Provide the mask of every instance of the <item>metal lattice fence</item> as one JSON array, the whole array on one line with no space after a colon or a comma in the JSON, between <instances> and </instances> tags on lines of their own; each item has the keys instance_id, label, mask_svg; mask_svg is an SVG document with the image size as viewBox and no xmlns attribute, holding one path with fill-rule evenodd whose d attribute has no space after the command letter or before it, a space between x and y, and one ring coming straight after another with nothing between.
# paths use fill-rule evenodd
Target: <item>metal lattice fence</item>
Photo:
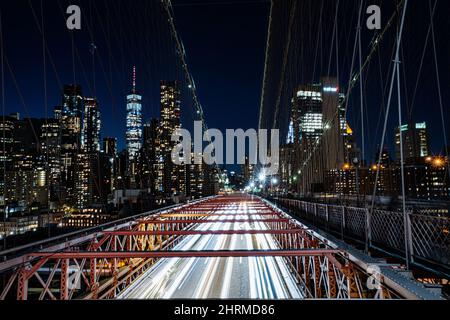
<instances>
[{"instance_id":1,"label":"metal lattice fence","mask_svg":"<svg viewBox=\"0 0 450 320\"><path fill-rule=\"evenodd\" d=\"M372 241L398 250L404 250L405 246L404 218L403 214L395 212L391 212L379 210L375 210L371 217L371 221Z\"/></svg>"},{"instance_id":2,"label":"metal lattice fence","mask_svg":"<svg viewBox=\"0 0 450 320\"><path fill-rule=\"evenodd\" d=\"M450 267L450 217L438 217L408 213L406 219L403 213L379 210L371 212L367 209L318 204L289 199L277 199L278 203L288 208L307 221L313 222L316 226L328 229L351 237L367 241L369 246L376 245L404 252L407 246L412 259L417 258ZM405 236L405 229L408 235Z\"/></svg>"},{"instance_id":3,"label":"metal lattice fence","mask_svg":"<svg viewBox=\"0 0 450 320\"><path fill-rule=\"evenodd\" d=\"M450 265L450 237L449 233L450 227L450 219L439 217L416 215L411 215L411 226L412 244L415 255L425 258L432 261L439 261L444 264Z\"/></svg>"}]
</instances>

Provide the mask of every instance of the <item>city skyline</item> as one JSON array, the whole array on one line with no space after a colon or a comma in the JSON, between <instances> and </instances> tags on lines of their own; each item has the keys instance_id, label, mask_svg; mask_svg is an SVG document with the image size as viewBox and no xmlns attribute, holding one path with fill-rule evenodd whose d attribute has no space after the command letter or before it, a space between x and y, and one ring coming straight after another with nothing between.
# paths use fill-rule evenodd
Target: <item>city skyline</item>
<instances>
[{"instance_id":1,"label":"city skyline","mask_svg":"<svg viewBox=\"0 0 450 320\"><path fill-rule=\"evenodd\" d=\"M261 66L264 57L265 35L267 31L262 27L267 23L268 5L262 1L240 5L241 12L237 17L231 5L203 5L201 12L197 12L196 7L186 6L180 1L174 3L178 23L182 28L186 48L192 53L189 58L195 71L200 97L204 104L209 126L223 130L230 128L255 128L258 124L252 115L259 109L261 85L257 85L250 89L250 84L262 82L263 70ZM177 77L156 76L157 73L171 73L163 68L151 69L143 64L145 57L124 48L125 42L110 50L111 45L106 40L116 39L111 35L107 39L101 29L95 31L90 27L91 21L87 19L85 28L73 34L76 46L75 65L75 76L70 60L63 58L71 55L71 34L67 35L64 28L56 28L58 21L64 21L59 5L45 7L48 16L62 17L54 21L44 20L48 30L47 39L50 56L47 72L48 93L47 111L59 101L59 85L76 82L80 83L88 95L93 96L93 79L91 62L90 45L94 41L97 47L96 84L97 97L104 116L104 131L106 136L117 136L120 149L126 145L125 136L117 133L117 128L125 128L123 121L123 95L129 91L129 71L135 64L140 75L141 93L143 97L143 114L146 121L158 115L158 85L160 79L176 79ZM45 110L43 93L42 57L36 56L25 59L28 51L26 45L16 46L8 45L13 40L5 35L5 53L16 76L17 83L25 101L25 107L6 68L7 91L6 104L7 113L19 112L24 116L45 117ZM438 103L435 90L426 89L427 84L435 81L426 69L422 71L422 77L416 99L412 122L440 123L433 113L426 112L430 101L434 101L432 108L437 111ZM17 11L24 12L23 25L17 33L19 38L24 32L39 35L29 5L19 0L16 4L7 4ZM215 68L221 67L221 72L209 72L200 66L204 59L199 59L201 52L210 52L206 56L221 54L223 65L232 66L226 68L210 63ZM349 123L353 130L361 136L359 120L356 112L358 104L356 95L350 106ZM432 149L433 153L439 153L444 145L441 131L431 125ZM443 40L447 28L436 28L438 44L441 50L438 54L439 61L443 61L448 45ZM208 47L204 44L198 45L198 39L192 35L199 33L208 38L216 37L214 32L219 32L221 41L214 41ZM231 29L222 27L228 13L239 21ZM370 96L379 96L375 85L370 85L367 90ZM3 22L5 30L16 23L5 17ZM123 60L120 51L131 53L134 58ZM394 135L396 125L390 121L388 134ZM25 69L38 71L30 77L23 76ZM230 115L221 116L219 111L223 108L230 109ZM234 54L218 53L218 47L225 48ZM247 115L237 118L231 116L235 112L243 112ZM425 31L418 29L417 38L425 38ZM343 70L340 83L345 85L347 76ZM368 154L374 154L377 145L370 145ZM134 8L150 8L137 1ZM253 70L242 75L242 65ZM51 46L58 38L60 46L57 50ZM32 37L29 45L42 46ZM408 60L418 59L420 55L411 56L404 54ZM109 23L105 20L100 23L105 31ZM410 83L408 93L414 92L414 84ZM394 152L394 143L389 139L389 148ZM29 60L29 62L19 64L16 59ZM206 24L215 26L215 29L203 28ZM36 14L40 6L36 5L32 7ZM410 19L415 19L416 11L412 11ZM117 24L119 29L124 22L119 19ZM239 26L243 24L246 26L244 34ZM442 73L441 76L446 83L446 73ZM103 9L98 3L97 13ZM203 19L192 19L196 14ZM260 56L256 61L248 58ZM140 40L130 39L129 44ZM215 85L210 86L212 76ZM109 15L117 14L111 9ZM426 59L433 58L427 53ZM431 98L429 92L435 92ZM227 92L235 92L230 96ZM165 58L158 57L162 62ZM409 48L409 42L404 45Z\"/></svg>"}]
</instances>

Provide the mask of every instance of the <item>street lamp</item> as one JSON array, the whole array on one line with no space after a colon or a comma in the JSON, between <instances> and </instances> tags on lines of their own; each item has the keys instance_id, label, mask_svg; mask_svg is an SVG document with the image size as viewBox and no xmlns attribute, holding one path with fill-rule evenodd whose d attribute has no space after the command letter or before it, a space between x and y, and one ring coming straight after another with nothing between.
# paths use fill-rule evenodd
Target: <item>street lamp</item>
<instances>
[{"instance_id":1,"label":"street lamp","mask_svg":"<svg viewBox=\"0 0 450 320\"><path fill-rule=\"evenodd\" d=\"M266 177L264 173L263 173L262 172L259 176L259 181L263 183L264 181L265 183Z\"/></svg>"}]
</instances>

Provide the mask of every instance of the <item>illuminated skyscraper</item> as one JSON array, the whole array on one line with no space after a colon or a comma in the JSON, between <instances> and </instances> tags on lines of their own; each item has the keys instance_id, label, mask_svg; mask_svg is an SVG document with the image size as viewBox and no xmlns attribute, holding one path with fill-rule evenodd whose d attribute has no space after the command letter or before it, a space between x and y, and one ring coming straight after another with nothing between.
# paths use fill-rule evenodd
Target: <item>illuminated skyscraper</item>
<instances>
[{"instance_id":1,"label":"illuminated skyscraper","mask_svg":"<svg viewBox=\"0 0 450 320\"><path fill-rule=\"evenodd\" d=\"M75 195L75 187L76 173L75 166L77 162L77 158L78 154L81 150L82 122L83 100L81 87L78 85L66 85L62 95L62 107L55 108L55 118L60 120L61 130L61 162L62 166L61 175L61 184L64 188L64 192L63 197L68 204L75 204L76 200Z\"/></svg>"},{"instance_id":2,"label":"illuminated skyscraper","mask_svg":"<svg viewBox=\"0 0 450 320\"><path fill-rule=\"evenodd\" d=\"M100 112L98 106L97 100L92 98L84 98L84 111L83 126L82 145L83 151L90 154L100 152L100 137L101 125Z\"/></svg>"},{"instance_id":3,"label":"illuminated skyscraper","mask_svg":"<svg viewBox=\"0 0 450 320\"><path fill-rule=\"evenodd\" d=\"M84 98L84 112L82 134L82 148L77 158L76 184L77 194L77 208L84 209L93 204L93 202L99 202L101 198L101 189L100 187L102 178L100 174L99 167L100 137L101 123L99 107L96 99L92 98Z\"/></svg>"},{"instance_id":4,"label":"illuminated skyscraper","mask_svg":"<svg viewBox=\"0 0 450 320\"><path fill-rule=\"evenodd\" d=\"M323 187L324 170L331 170L339 168L344 164L344 139L346 135L350 135L351 129L346 125L345 114L345 110L343 107L343 96L339 94L339 86L335 78L323 77L320 84L315 84L301 85L298 89L293 99L293 105L291 117L292 121L292 131L290 139L294 143L294 147L297 153L296 159L295 170L299 174L298 181L301 186L299 191L300 193L315 192L320 192ZM316 152L319 145L322 152Z\"/></svg>"},{"instance_id":5,"label":"illuminated skyscraper","mask_svg":"<svg viewBox=\"0 0 450 320\"><path fill-rule=\"evenodd\" d=\"M118 168L117 151L117 139L112 137L108 137L103 139L103 145L102 156L101 158L103 179L104 183L102 184L104 189L103 196L107 195L113 192L115 188L116 181Z\"/></svg>"},{"instance_id":6,"label":"illuminated skyscraper","mask_svg":"<svg viewBox=\"0 0 450 320\"><path fill-rule=\"evenodd\" d=\"M144 125L144 132L143 147L140 154L139 161L139 185L141 189L150 189L152 194L156 193L158 188L156 183L157 179L157 150L159 146L159 137L158 133L159 127L159 119L152 119Z\"/></svg>"},{"instance_id":7,"label":"illuminated skyscraper","mask_svg":"<svg viewBox=\"0 0 450 320\"><path fill-rule=\"evenodd\" d=\"M293 132L293 142L297 144L306 140L310 144L316 141L316 139L322 135L323 131L323 122L322 89L321 85L306 85L300 87L294 98L294 104L292 112Z\"/></svg>"},{"instance_id":8,"label":"illuminated skyscraper","mask_svg":"<svg viewBox=\"0 0 450 320\"><path fill-rule=\"evenodd\" d=\"M186 193L186 173L185 166L178 166L173 164L171 157L171 152L175 143L171 141L171 137L175 130L181 128L181 96L179 88L179 83L176 81L161 81L161 119L159 129L159 149L157 152L158 167L157 184L157 189L166 194Z\"/></svg>"},{"instance_id":9,"label":"illuminated skyscraper","mask_svg":"<svg viewBox=\"0 0 450 320\"><path fill-rule=\"evenodd\" d=\"M79 209L85 209L92 204L92 195L91 170L90 166L91 160L88 154L82 152L77 155L75 167L75 183L76 207Z\"/></svg>"},{"instance_id":10,"label":"illuminated skyscraper","mask_svg":"<svg viewBox=\"0 0 450 320\"><path fill-rule=\"evenodd\" d=\"M421 158L429 156L431 154L430 149L428 138L428 132L427 125L424 121L424 123L410 124L403 125L400 129L398 128L396 129L395 142L396 160L400 162L400 131L403 139L403 149L404 161L409 160Z\"/></svg>"},{"instance_id":11,"label":"illuminated skyscraper","mask_svg":"<svg viewBox=\"0 0 450 320\"><path fill-rule=\"evenodd\" d=\"M128 160L127 161L127 172L132 182L136 173L136 161L140 150L142 146L143 131L142 108L142 96L137 93L136 86L136 69L134 66L133 71L133 80L131 93L127 97L127 107L126 130L126 143Z\"/></svg>"},{"instance_id":12,"label":"illuminated skyscraper","mask_svg":"<svg viewBox=\"0 0 450 320\"><path fill-rule=\"evenodd\" d=\"M60 155L61 149L60 121L56 119L47 119L42 126L40 148L40 160L43 160L44 174L46 170L46 187L49 188L49 200L58 204L61 199L60 189L61 171L61 159Z\"/></svg>"}]
</instances>

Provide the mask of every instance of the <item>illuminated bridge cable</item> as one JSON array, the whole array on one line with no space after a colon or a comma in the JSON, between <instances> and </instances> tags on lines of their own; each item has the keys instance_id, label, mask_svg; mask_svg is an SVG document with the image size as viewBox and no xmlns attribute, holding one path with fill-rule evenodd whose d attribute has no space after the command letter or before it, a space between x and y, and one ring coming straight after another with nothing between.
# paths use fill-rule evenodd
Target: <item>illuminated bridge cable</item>
<instances>
[{"instance_id":1,"label":"illuminated bridge cable","mask_svg":"<svg viewBox=\"0 0 450 320\"><path fill-rule=\"evenodd\" d=\"M264 127L263 122L263 118L266 92L268 84L268 80L269 76L268 77L269 67L269 57L271 49L271 42L272 44L271 38L272 34L273 18L274 3L272 0L271 2L269 18L267 36L265 54L264 72L262 89L260 106L259 127L261 129Z\"/></svg>"},{"instance_id":2,"label":"illuminated bridge cable","mask_svg":"<svg viewBox=\"0 0 450 320\"><path fill-rule=\"evenodd\" d=\"M317 38L315 52L313 68L315 68L313 70L311 82L314 82L315 80L316 70L317 66L318 54L319 46L321 37L319 36L315 37ZM321 7L319 17L319 32L317 33L321 34L322 30L323 11L324 7L324 1L321 2Z\"/></svg>"},{"instance_id":3,"label":"illuminated bridge cable","mask_svg":"<svg viewBox=\"0 0 450 320\"><path fill-rule=\"evenodd\" d=\"M361 34L362 30L361 19L361 10L363 6L365 1L361 1L360 15L358 21L358 28L357 32L358 36L358 40L359 62L360 69L359 70L360 74L359 79L360 79L359 83L360 89L360 106L361 126L362 148L362 152L360 161L363 162L365 159L365 134L364 103L364 99L363 90L364 92L363 83L363 76L362 53L362 45Z\"/></svg>"},{"instance_id":4,"label":"illuminated bridge cable","mask_svg":"<svg viewBox=\"0 0 450 320\"><path fill-rule=\"evenodd\" d=\"M178 56L181 61L181 66L183 70L190 89L191 90L195 108L198 115L202 123L204 130L207 131L208 129L206 123L203 109L199 99L197 89L193 77L187 64L186 56L186 52L184 46L176 28L175 23L172 4L170 0L161 0L165 11L167 15L170 29L174 40L176 45L177 51Z\"/></svg>"},{"instance_id":5,"label":"illuminated bridge cable","mask_svg":"<svg viewBox=\"0 0 450 320\"><path fill-rule=\"evenodd\" d=\"M330 53L328 67L327 71L328 70L327 74L330 75L331 70L331 66L333 55L333 50L336 50L336 54L337 60L339 56L338 53L339 40L338 42L338 26L337 24L338 20L338 16L340 4L340 0L337 0L335 15L334 21L333 26L334 24L333 30L331 48ZM338 75L337 78L339 79Z\"/></svg>"},{"instance_id":6,"label":"illuminated bridge cable","mask_svg":"<svg viewBox=\"0 0 450 320\"><path fill-rule=\"evenodd\" d=\"M374 55L378 50L386 34L390 29L404 4L405 0L400 0L393 15L391 17L384 28L381 33L375 35L372 40L370 46L370 51L368 55L363 64L362 70L364 71L369 65L372 60ZM350 93L358 82L360 75L359 71L352 76L352 80L349 85Z\"/></svg>"},{"instance_id":7,"label":"illuminated bridge cable","mask_svg":"<svg viewBox=\"0 0 450 320\"><path fill-rule=\"evenodd\" d=\"M433 21L437 4L437 0L432 8L431 15L431 19L429 27L427 33L424 46L422 53L421 60L419 68L417 75L417 77L411 104L409 111L409 120L408 124L412 122L412 116L415 105L416 98L421 77L425 59L429 42L429 41L431 34Z\"/></svg>"},{"instance_id":8,"label":"illuminated bridge cable","mask_svg":"<svg viewBox=\"0 0 450 320\"><path fill-rule=\"evenodd\" d=\"M81 68L82 74L89 91L93 92L90 81L83 63L78 47L75 44L72 48L77 59L75 59L72 55L72 61L77 60L79 65ZM62 20L63 18L65 22L66 17L66 13L64 8L63 7L62 1L57 1L61 14ZM72 38L70 38L71 43L72 42ZM61 90L63 90L62 85L61 86ZM74 80L76 80L75 77ZM74 32L76 31L71 31Z\"/></svg>"},{"instance_id":9,"label":"illuminated bridge cable","mask_svg":"<svg viewBox=\"0 0 450 320\"><path fill-rule=\"evenodd\" d=\"M282 66L281 75L277 98L275 106L275 113L273 125L272 129L276 129L278 126L278 116L280 112L281 103L283 91L285 84L287 66L289 58L289 54L291 46L292 38L292 33L293 25L295 20L295 16L297 9L297 1L293 1L292 6L290 10L289 24L287 36L287 41L286 45L284 49Z\"/></svg>"},{"instance_id":10,"label":"illuminated bridge cable","mask_svg":"<svg viewBox=\"0 0 450 320\"><path fill-rule=\"evenodd\" d=\"M59 87L62 91L63 86L62 84L61 77L60 77L54 60L50 50L48 46L47 41L45 41L45 50L47 54L49 62L50 62L56 78ZM41 19L39 19L33 6L31 0L28 1L28 2L36 27L41 35L42 37L42 31L43 33L42 27L42 23Z\"/></svg>"},{"instance_id":11,"label":"illuminated bridge cable","mask_svg":"<svg viewBox=\"0 0 450 320\"><path fill-rule=\"evenodd\" d=\"M399 67L400 49L401 45L408 0L405 0L402 12L402 15L400 23L400 27L397 33L396 50L394 68L392 74L389 93L386 113L378 162L378 168L381 168L381 164L385 141L386 138L387 126L392 99L394 84L397 76L398 101L399 115L399 121L401 127L401 112L400 71ZM405 237L405 251L407 268L409 269L410 257L410 252L407 239L408 235L407 224L406 208L404 171L403 146L402 135L400 135L401 172L402 178L401 177L403 199L402 199L404 219ZM370 213L373 214L375 205L375 200L379 178L380 170L376 170L376 177L374 185L374 191L373 193ZM369 224L370 226L370 221L366 225L366 251L368 251L370 237L371 239ZM369 220L371 215L369 215Z\"/></svg>"},{"instance_id":12,"label":"illuminated bridge cable","mask_svg":"<svg viewBox=\"0 0 450 320\"><path fill-rule=\"evenodd\" d=\"M176 50L184 77L187 82L190 91L192 96L193 104L196 113L198 118L202 123L203 130L205 131L205 138L206 142L212 142L211 137L207 134L208 128L205 117L204 111L201 103L199 97L196 85L187 63L186 51L180 36L176 29L174 15L171 0L161 0L162 2L163 8L167 15L170 30L172 37L175 42ZM215 170L221 171L217 163L215 163Z\"/></svg>"},{"instance_id":13,"label":"illuminated bridge cable","mask_svg":"<svg viewBox=\"0 0 450 320\"><path fill-rule=\"evenodd\" d=\"M6 130L5 126L6 122L5 97L5 81L4 58L4 53L3 30L2 13L0 8L0 59L1 79L0 77L1 85L1 94L2 116L2 123L3 129L2 144L3 152L2 156L3 172L2 182L3 202L3 230L1 230L3 233L3 250L6 250L7 243L6 228Z\"/></svg>"}]
</instances>

